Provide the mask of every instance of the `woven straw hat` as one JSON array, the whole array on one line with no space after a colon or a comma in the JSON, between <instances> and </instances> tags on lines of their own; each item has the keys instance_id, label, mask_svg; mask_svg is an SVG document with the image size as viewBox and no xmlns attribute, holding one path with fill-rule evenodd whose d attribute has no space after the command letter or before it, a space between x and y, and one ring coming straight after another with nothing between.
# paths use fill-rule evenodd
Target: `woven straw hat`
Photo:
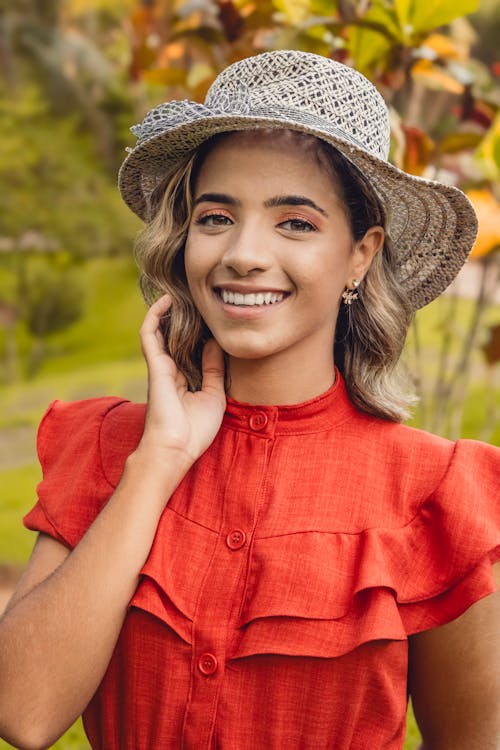
<instances>
[{"instance_id":1,"label":"woven straw hat","mask_svg":"<svg viewBox=\"0 0 500 750\"><path fill-rule=\"evenodd\" d=\"M476 237L477 221L473 208L464 194L456 188L410 175L388 163L390 129L387 107L375 87L362 75L350 67L315 54L292 50L284 50L260 54L234 63L220 73L208 91L204 105L187 100L166 102L151 110L140 124L131 129L138 139L135 148L131 149L120 170L119 187L124 200L139 217L146 219L149 196L171 166L213 135L222 132L269 128L288 129L308 133L334 146L368 178L386 207L388 218L387 229L400 259L398 279L415 310L435 298L449 285L464 263Z\"/></svg>"}]
</instances>

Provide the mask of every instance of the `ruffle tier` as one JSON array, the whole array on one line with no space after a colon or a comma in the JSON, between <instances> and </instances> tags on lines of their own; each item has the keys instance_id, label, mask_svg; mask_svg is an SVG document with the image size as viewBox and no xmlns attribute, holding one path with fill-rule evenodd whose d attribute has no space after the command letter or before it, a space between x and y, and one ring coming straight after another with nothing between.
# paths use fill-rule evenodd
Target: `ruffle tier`
<instances>
[{"instance_id":1,"label":"ruffle tier","mask_svg":"<svg viewBox=\"0 0 500 750\"><path fill-rule=\"evenodd\" d=\"M498 485L500 450L486 444L466 440L456 443L446 473L432 493L420 505L416 514L401 528L370 528L357 533L309 530L261 538L257 529L252 539L242 605L227 657L234 659L267 653L323 657L340 656L367 642L383 639L404 640L407 636L449 622L495 589L491 565L500 559L500 507ZM143 406L127 411L129 423L116 447L109 448L110 436L103 425L109 412L123 402L119 399L101 399L69 404L53 404L40 427L39 452L44 471L37 504L25 518L26 527L47 533L73 548L106 502L119 479L125 458L140 438L144 416ZM207 567L218 542L218 532L193 522L167 507L162 515L152 549L129 607L149 612L187 643L192 642L192 627Z\"/></svg>"}]
</instances>

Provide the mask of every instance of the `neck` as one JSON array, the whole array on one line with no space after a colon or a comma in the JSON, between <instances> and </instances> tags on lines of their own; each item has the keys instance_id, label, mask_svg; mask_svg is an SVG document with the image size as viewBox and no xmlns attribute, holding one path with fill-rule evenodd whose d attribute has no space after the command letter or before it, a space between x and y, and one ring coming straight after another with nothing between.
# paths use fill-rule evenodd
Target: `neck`
<instances>
[{"instance_id":1,"label":"neck","mask_svg":"<svg viewBox=\"0 0 500 750\"><path fill-rule=\"evenodd\" d=\"M237 359L230 357L228 362L229 382L229 395L237 401L253 404L297 404L320 395L329 389L335 380L334 363L332 353L321 362L312 367L311 362L301 359L298 363L296 355L291 362L284 352L279 359L275 357L256 359Z\"/></svg>"}]
</instances>

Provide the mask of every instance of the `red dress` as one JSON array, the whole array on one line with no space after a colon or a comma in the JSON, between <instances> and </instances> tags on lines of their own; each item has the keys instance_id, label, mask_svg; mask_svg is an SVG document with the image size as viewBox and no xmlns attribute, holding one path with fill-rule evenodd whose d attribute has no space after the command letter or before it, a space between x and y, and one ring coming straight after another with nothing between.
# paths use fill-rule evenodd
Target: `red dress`
<instances>
[{"instance_id":1,"label":"red dress","mask_svg":"<svg viewBox=\"0 0 500 750\"><path fill-rule=\"evenodd\" d=\"M399 750L403 745L407 696L407 635L448 622L495 589L490 564L500 558L499 449L474 441L451 442L414 429L363 415L350 404L341 378L322 396L296 406L251 406L229 400L224 422L214 442L187 474L167 505L105 677L83 716L91 747L102 750L205 749L261 750ZM145 407L114 398L52 404L39 429L39 451L44 471L37 504L24 520L28 528L45 532L73 548L118 484L126 457L135 447L143 431Z\"/></svg>"}]
</instances>

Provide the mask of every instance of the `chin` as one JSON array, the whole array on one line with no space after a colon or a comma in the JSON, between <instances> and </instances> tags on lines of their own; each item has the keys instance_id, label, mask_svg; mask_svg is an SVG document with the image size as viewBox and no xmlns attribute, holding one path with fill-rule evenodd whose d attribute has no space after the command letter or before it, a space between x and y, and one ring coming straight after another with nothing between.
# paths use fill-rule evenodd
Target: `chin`
<instances>
[{"instance_id":1,"label":"chin","mask_svg":"<svg viewBox=\"0 0 500 750\"><path fill-rule=\"evenodd\" d=\"M264 359L278 353L279 349L263 342L262 343L239 341L225 341L216 337L216 339L223 350L228 356L235 359L248 360L253 360Z\"/></svg>"}]
</instances>

